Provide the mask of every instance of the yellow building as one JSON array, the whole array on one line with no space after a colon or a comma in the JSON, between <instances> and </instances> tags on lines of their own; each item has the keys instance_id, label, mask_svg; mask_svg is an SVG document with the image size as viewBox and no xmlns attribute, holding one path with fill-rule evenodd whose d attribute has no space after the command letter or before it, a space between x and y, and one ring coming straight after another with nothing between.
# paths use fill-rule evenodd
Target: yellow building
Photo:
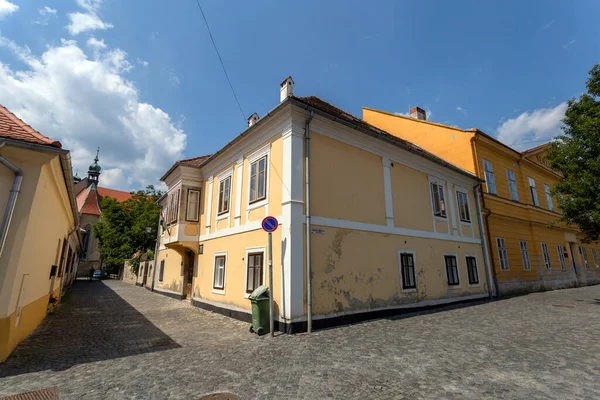
<instances>
[{"instance_id":1,"label":"yellow building","mask_svg":"<svg viewBox=\"0 0 600 400\"><path fill-rule=\"evenodd\" d=\"M363 107L363 119L397 137L408 140L472 173L486 181L482 202L489 246L491 251L497 288L500 294L520 293L600 283L600 248L598 244L585 245L581 243L579 232L576 228L560 224L550 227L550 223L557 221L561 216L557 200L550 193L551 188L561 177L549 168L544 156L549 144L539 146L520 153L477 129L464 130L456 127L426 121L426 115L422 109L415 106L408 117Z\"/></svg>"},{"instance_id":2,"label":"yellow building","mask_svg":"<svg viewBox=\"0 0 600 400\"><path fill-rule=\"evenodd\" d=\"M0 288L0 362L4 361L20 341L29 335L45 317L48 309L58 302L64 289L72 283L78 263L79 239L77 228L77 212L73 190L70 156L68 151L61 148L61 144L42 135L27 125L5 108L0 105L0 217Z\"/></svg>"},{"instance_id":3,"label":"yellow building","mask_svg":"<svg viewBox=\"0 0 600 400\"><path fill-rule=\"evenodd\" d=\"M262 219L271 214L281 223L273 235L273 264L275 313L280 330L290 332L306 329L308 319L317 327L397 313L403 310L486 297L490 294L489 264L486 260L480 227L482 223L473 188L481 183L476 176L447 162L420 148L376 128L315 97L293 97L293 81L289 77L280 86L280 103L263 118L253 113L248 122L248 129L215 154L177 162L162 178L169 189L160 201L165 228L162 233L155 264L154 289L170 296L189 299L195 305L246 320L250 320L250 303L247 297L257 287L267 283L267 235L261 228Z\"/></svg>"}]
</instances>

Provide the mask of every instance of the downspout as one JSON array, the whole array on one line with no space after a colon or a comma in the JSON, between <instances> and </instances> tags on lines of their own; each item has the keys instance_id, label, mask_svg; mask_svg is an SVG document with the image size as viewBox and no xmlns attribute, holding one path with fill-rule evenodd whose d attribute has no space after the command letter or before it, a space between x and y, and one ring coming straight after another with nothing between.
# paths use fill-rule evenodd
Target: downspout
<instances>
[{"instance_id":1,"label":"downspout","mask_svg":"<svg viewBox=\"0 0 600 400\"><path fill-rule=\"evenodd\" d=\"M10 196L8 202L0 228L0 258L2 254L10 225L23 179L23 172L16 166L0 155L0 162L14 173L15 177L10 193ZM6 144L4 143L0 143L0 148Z\"/></svg>"},{"instance_id":2,"label":"downspout","mask_svg":"<svg viewBox=\"0 0 600 400\"><path fill-rule=\"evenodd\" d=\"M481 201L481 206L478 204L479 207L483 206L482 207L485 212L485 221L484 228L481 232L482 240L486 235L487 243L487 248L488 250L492 248L491 241L491 234L489 228L489 220L490 210L486 208L485 200L481 186L480 184L481 193L480 197ZM479 165L476 145L475 142L479 139L476 132L475 135L470 139L472 148L472 152L474 160L475 173L479 177L481 177L481 173ZM494 287L495 295L499 296L500 292L499 290L498 281L495 273L494 262L488 251L488 256L487 261L489 264L490 269L492 273L492 280Z\"/></svg>"},{"instance_id":3,"label":"downspout","mask_svg":"<svg viewBox=\"0 0 600 400\"><path fill-rule=\"evenodd\" d=\"M310 124L315 113L311 111L309 116L306 121L305 128L305 201L306 219L305 223L306 227L306 262L307 270L306 274L307 284L307 332L311 334L312 328L312 293L311 270L311 222L310 199Z\"/></svg>"},{"instance_id":4,"label":"downspout","mask_svg":"<svg viewBox=\"0 0 600 400\"><path fill-rule=\"evenodd\" d=\"M480 232L481 242L486 270L486 274L488 285L488 290L489 296L491 299L494 295L494 291L492 288L492 282L494 282L491 271L490 261L485 230L484 226L480 201L480 197L481 183L480 183L473 187L475 194L475 198L476 208L478 216L478 220L479 228Z\"/></svg>"}]
</instances>

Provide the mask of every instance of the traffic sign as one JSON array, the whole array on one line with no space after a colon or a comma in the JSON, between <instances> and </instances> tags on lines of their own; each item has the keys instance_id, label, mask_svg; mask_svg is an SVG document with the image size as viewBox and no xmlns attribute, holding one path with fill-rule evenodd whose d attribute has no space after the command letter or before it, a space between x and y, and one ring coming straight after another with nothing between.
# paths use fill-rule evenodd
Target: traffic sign
<instances>
[{"instance_id":1,"label":"traffic sign","mask_svg":"<svg viewBox=\"0 0 600 400\"><path fill-rule=\"evenodd\" d=\"M262 226L263 230L269 233L273 232L277 229L278 225L278 222L276 218L272 216L266 216L262 221Z\"/></svg>"}]
</instances>

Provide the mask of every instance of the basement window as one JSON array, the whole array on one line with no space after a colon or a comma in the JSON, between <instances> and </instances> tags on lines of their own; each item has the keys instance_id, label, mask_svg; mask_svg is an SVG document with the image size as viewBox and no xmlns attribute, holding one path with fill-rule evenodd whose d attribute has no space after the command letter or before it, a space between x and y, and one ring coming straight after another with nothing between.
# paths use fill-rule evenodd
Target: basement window
<instances>
[{"instance_id":1,"label":"basement window","mask_svg":"<svg viewBox=\"0 0 600 400\"><path fill-rule=\"evenodd\" d=\"M469 283L471 285L475 285L479 284L479 278L476 257L472 256L467 256L466 259L466 263L468 275Z\"/></svg>"},{"instance_id":2,"label":"basement window","mask_svg":"<svg viewBox=\"0 0 600 400\"><path fill-rule=\"evenodd\" d=\"M402 288L403 290L412 289L416 289L416 278L414 260L414 254L404 252L400 254L401 266L401 272Z\"/></svg>"}]
</instances>

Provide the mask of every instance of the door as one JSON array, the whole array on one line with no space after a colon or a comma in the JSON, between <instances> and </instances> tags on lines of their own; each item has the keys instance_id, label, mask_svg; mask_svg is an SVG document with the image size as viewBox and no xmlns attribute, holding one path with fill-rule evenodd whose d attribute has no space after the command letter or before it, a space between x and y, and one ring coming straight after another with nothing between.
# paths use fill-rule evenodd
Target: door
<instances>
[{"instance_id":1,"label":"door","mask_svg":"<svg viewBox=\"0 0 600 400\"><path fill-rule=\"evenodd\" d=\"M570 250L571 262L573 266L575 273L577 279L580 275L582 270L581 267L579 249L577 243L570 242L568 245Z\"/></svg>"},{"instance_id":2,"label":"door","mask_svg":"<svg viewBox=\"0 0 600 400\"><path fill-rule=\"evenodd\" d=\"M191 299L192 295L192 291L193 277L195 256L193 252L188 250L186 253L184 264L184 297L187 299Z\"/></svg>"},{"instance_id":3,"label":"door","mask_svg":"<svg viewBox=\"0 0 600 400\"><path fill-rule=\"evenodd\" d=\"M142 286L145 287L147 282L148 272L148 261L145 261L144 265L143 272Z\"/></svg>"}]
</instances>

